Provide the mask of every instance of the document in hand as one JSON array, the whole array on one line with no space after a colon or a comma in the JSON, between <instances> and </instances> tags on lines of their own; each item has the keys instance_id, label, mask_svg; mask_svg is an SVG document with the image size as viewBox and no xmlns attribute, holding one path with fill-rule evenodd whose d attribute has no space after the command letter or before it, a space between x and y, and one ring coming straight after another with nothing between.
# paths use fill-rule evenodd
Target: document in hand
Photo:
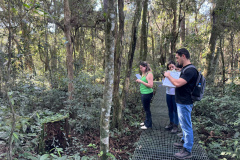
<instances>
[{"instance_id":1,"label":"document in hand","mask_svg":"<svg viewBox=\"0 0 240 160\"><path fill-rule=\"evenodd\" d=\"M173 88L177 87L173 85L167 77L166 76L163 82L163 86L171 87L175 87ZM171 71L169 71L171 76L175 79L179 79L180 75L181 72Z\"/></svg>"},{"instance_id":2,"label":"document in hand","mask_svg":"<svg viewBox=\"0 0 240 160\"><path fill-rule=\"evenodd\" d=\"M141 75L140 74L136 74L137 79L141 79Z\"/></svg>"}]
</instances>

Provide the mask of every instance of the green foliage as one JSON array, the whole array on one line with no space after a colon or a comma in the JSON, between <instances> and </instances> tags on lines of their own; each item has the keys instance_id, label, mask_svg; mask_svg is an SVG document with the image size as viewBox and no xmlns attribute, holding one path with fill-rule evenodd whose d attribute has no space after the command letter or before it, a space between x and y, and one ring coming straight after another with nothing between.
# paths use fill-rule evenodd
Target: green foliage
<instances>
[{"instance_id":1,"label":"green foliage","mask_svg":"<svg viewBox=\"0 0 240 160\"><path fill-rule=\"evenodd\" d=\"M102 84L94 83L94 77L86 73L82 73L77 77L75 78L74 83L75 92L74 93L74 100L70 101L67 102L67 110L71 110L72 111L76 114L76 118L71 120L70 122L75 126L75 130L80 133L83 133L85 130L93 128L98 128L100 121L100 111L103 94L103 86Z\"/></svg>"},{"instance_id":2,"label":"green foliage","mask_svg":"<svg viewBox=\"0 0 240 160\"><path fill-rule=\"evenodd\" d=\"M199 134L201 140L203 144L208 152L210 159L227 159L229 160L239 158L240 152L239 148L240 134L239 125L240 127L240 111L239 94L235 94L240 91L238 90L239 86L234 85L235 89L233 91L232 85L229 85L226 93L222 96L221 88L214 88L214 94L210 94L213 88L209 88L206 92L203 99L195 104L193 114L193 122Z\"/></svg>"}]
</instances>

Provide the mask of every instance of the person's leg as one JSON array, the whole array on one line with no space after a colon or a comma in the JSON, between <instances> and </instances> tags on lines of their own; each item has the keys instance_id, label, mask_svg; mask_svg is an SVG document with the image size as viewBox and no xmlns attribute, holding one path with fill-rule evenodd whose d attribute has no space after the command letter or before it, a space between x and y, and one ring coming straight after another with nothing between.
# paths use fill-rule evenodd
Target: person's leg
<instances>
[{"instance_id":1,"label":"person's leg","mask_svg":"<svg viewBox=\"0 0 240 160\"><path fill-rule=\"evenodd\" d=\"M193 105L187 105L177 104L177 109L179 121L181 127L183 132L183 138L182 138L184 142L183 146L186 150L187 151L191 153L191 152L193 145L194 140L193 133L191 118L191 113Z\"/></svg>"},{"instance_id":2,"label":"person's leg","mask_svg":"<svg viewBox=\"0 0 240 160\"><path fill-rule=\"evenodd\" d=\"M173 123L176 125L180 124L179 123L177 110L177 106L175 100L175 95L172 95L171 100L172 100L173 110Z\"/></svg>"},{"instance_id":3,"label":"person's leg","mask_svg":"<svg viewBox=\"0 0 240 160\"><path fill-rule=\"evenodd\" d=\"M147 128L153 127L152 126L152 121L150 108L150 104L153 94L154 93L149 93L151 94L142 94L141 98L142 100L143 107L145 111L146 115L146 119L144 123Z\"/></svg>"},{"instance_id":4,"label":"person's leg","mask_svg":"<svg viewBox=\"0 0 240 160\"><path fill-rule=\"evenodd\" d=\"M172 95L166 94L166 100L168 108L168 112L170 121L170 123L174 123L173 110Z\"/></svg>"}]
</instances>

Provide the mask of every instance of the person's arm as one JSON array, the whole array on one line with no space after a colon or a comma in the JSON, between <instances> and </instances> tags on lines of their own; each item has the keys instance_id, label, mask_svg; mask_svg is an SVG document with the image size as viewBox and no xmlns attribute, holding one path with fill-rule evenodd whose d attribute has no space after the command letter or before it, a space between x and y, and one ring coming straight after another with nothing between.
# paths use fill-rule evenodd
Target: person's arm
<instances>
[{"instance_id":1,"label":"person's arm","mask_svg":"<svg viewBox=\"0 0 240 160\"><path fill-rule=\"evenodd\" d=\"M136 82L141 83L147 87L152 88L153 86L153 74L151 73L149 73L146 78L148 82L148 83L145 82L139 79L136 80Z\"/></svg>"},{"instance_id":2,"label":"person's arm","mask_svg":"<svg viewBox=\"0 0 240 160\"><path fill-rule=\"evenodd\" d=\"M188 83L187 82L185 79L181 78L177 79L173 78L170 74L170 72L166 72L165 71L164 76L168 78L173 85L177 87L180 87Z\"/></svg>"}]
</instances>

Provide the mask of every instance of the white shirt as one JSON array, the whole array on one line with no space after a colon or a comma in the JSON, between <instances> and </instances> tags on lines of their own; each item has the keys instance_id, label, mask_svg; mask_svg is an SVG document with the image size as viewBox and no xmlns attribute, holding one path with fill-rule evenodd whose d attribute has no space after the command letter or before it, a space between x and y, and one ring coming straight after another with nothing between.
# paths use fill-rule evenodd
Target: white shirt
<instances>
[{"instance_id":1,"label":"white shirt","mask_svg":"<svg viewBox=\"0 0 240 160\"><path fill-rule=\"evenodd\" d=\"M166 94L171 95L175 95L175 88L173 87L166 87ZM163 78L162 83L164 80Z\"/></svg>"}]
</instances>

